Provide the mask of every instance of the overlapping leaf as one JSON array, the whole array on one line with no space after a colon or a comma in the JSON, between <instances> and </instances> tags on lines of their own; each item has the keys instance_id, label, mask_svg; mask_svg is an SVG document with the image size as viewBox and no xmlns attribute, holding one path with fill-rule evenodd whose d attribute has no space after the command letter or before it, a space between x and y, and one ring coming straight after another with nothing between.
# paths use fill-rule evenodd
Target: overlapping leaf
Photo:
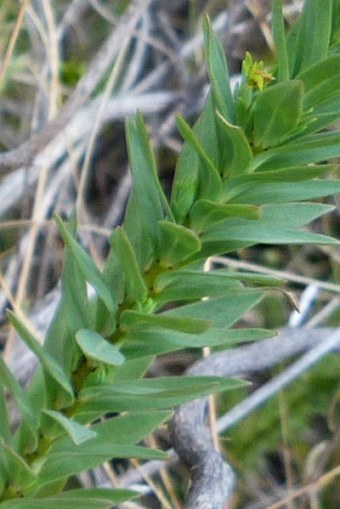
<instances>
[{"instance_id":1,"label":"overlapping leaf","mask_svg":"<svg viewBox=\"0 0 340 509\"><path fill-rule=\"evenodd\" d=\"M9 312L8 316L11 323L29 348L36 356L39 360L44 371L51 379L56 386L61 390L62 394L59 394L60 404L71 404L74 399L73 389L68 377L65 373L62 368L51 355L42 347L37 339L20 319L13 313Z\"/></svg>"},{"instance_id":2,"label":"overlapping leaf","mask_svg":"<svg viewBox=\"0 0 340 509\"><path fill-rule=\"evenodd\" d=\"M290 68L290 77L294 77L302 70L322 60L327 56L329 47L332 24L332 8L333 0L324 0L321 2L318 0L305 0L302 12L297 22L291 31L288 38L288 53Z\"/></svg>"},{"instance_id":3,"label":"overlapping leaf","mask_svg":"<svg viewBox=\"0 0 340 509\"><path fill-rule=\"evenodd\" d=\"M87 281L96 291L98 295L104 302L110 312L114 313L116 310L116 304L110 291L101 273L91 258L81 246L77 242L59 218L56 217L57 224L64 241L69 247L73 254L75 260Z\"/></svg>"},{"instance_id":4,"label":"overlapping leaf","mask_svg":"<svg viewBox=\"0 0 340 509\"><path fill-rule=\"evenodd\" d=\"M159 229L159 260L161 264L166 267L171 267L175 266L179 263L184 261L192 255L198 252L202 246L199 238L194 231L177 224L166 221L159 221L158 225Z\"/></svg>"},{"instance_id":5,"label":"overlapping leaf","mask_svg":"<svg viewBox=\"0 0 340 509\"><path fill-rule=\"evenodd\" d=\"M41 498L31 498L11 500L2 503L1 506L4 509L90 509L110 509L113 504L118 504L132 498L136 497L136 493L130 490L102 488L89 488L85 489L72 489L54 496Z\"/></svg>"},{"instance_id":6,"label":"overlapping leaf","mask_svg":"<svg viewBox=\"0 0 340 509\"><path fill-rule=\"evenodd\" d=\"M328 205L308 203L291 203L287 208L287 204L270 204L262 206L262 213L261 218L256 221L256 227L254 227L254 222L239 218L226 220L215 227L206 232L202 237L203 242L230 241L248 241L252 243L275 243L279 244L284 243L336 243L337 241L327 236L299 230L297 228L330 211L334 208Z\"/></svg>"},{"instance_id":7,"label":"overlapping leaf","mask_svg":"<svg viewBox=\"0 0 340 509\"><path fill-rule=\"evenodd\" d=\"M193 399L205 396L213 392L217 392L242 386L245 383L239 380L225 379L217 377L174 377L152 378L135 381L118 382L113 385L107 385L99 387L91 387L80 392L80 404L78 410L80 417L82 412L88 413L88 411L101 413L106 409L113 412L138 411L146 411L150 408L157 409L165 409L171 407L177 406Z\"/></svg>"},{"instance_id":8,"label":"overlapping leaf","mask_svg":"<svg viewBox=\"0 0 340 509\"><path fill-rule=\"evenodd\" d=\"M146 413L126 415L108 419L104 422L93 425L90 429L96 433L95 437L76 446L70 437L63 438L54 443L47 454L46 458L39 471L39 484L43 485L94 467L113 458L135 457L157 459L164 458L164 454L158 451L132 445L147 435L162 422L170 416L169 412L156 412L150 411Z\"/></svg>"},{"instance_id":9,"label":"overlapping leaf","mask_svg":"<svg viewBox=\"0 0 340 509\"><path fill-rule=\"evenodd\" d=\"M167 329L145 328L129 332L125 339L123 350L129 357L135 359L140 362L147 356L156 355L172 352L186 348L200 349L206 346L215 347L228 347L243 342L258 340L273 336L273 332L262 329L232 329L211 327L206 332L195 335Z\"/></svg>"},{"instance_id":10,"label":"overlapping leaf","mask_svg":"<svg viewBox=\"0 0 340 509\"><path fill-rule=\"evenodd\" d=\"M154 155L151 148L142 116L138 114L136 120L129 120L126 125L126 133L128 145L129 156L133 181L133 186L124 220L124 228L135 251L139 267L143 269L150 265L154 258L155 251L157 244L157 232L156 223L160 220L165 218L172 220L172 213L169 207L158 179Z\"/></svg>"}]
</instances>

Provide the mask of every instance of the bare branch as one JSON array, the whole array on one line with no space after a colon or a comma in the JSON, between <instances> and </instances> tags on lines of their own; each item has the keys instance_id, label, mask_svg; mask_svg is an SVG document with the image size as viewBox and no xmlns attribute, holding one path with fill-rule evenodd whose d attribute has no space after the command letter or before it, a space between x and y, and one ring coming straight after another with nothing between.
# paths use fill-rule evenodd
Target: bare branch
<instances>
[{"instance_id":1,"label":"bare branch","mask_svg":"<svg viewBox=\"0 0 340 509\"><path fill-rule=\"evenodd\" d=\"M76 88L70 97L66 105L54 119L45 126L43 130L24 143L19 147L6 153L0 154L0 172L2 174L22 166L27 166L31 164L36 156L68 123L95 90L98 85L103 78L103 76L116 57L121 47L122 41L131 34L142 13L146 10L153 0L135 0L131 4L126 13L120 18L119 23L112 31L93 59L86 74L80 80Z\"/></svg>"},{"instance_id":2,"label":"bare branch","mask_svg":"<svg viewBox=\"0 0 340 509\"><path fill-rule=\"evenodd\" d=\"M325 328L312 330L306 329L285 329L277 337L223 352L219 352L194 364L187 372L191 375L200 375L237 376L247 373L252 373L268 368L289 357L306 350L310 350L307 354L267 385L260 389L223 418L219 420L218 425L219 430L229 427L277 392L281 388L297 378L303 371L307 369L324 355L334 349L340 347L340 331ZM225 462L220 454L215 450L211 433L206 423L206 413L208 398L183 405L177 409L170 426L173 444L180 457L190 468L192 482L185 505L185 509L223 509L225 503L231 496L234 483L234 477L231 467Z\"/></svg>"}]
</instances>

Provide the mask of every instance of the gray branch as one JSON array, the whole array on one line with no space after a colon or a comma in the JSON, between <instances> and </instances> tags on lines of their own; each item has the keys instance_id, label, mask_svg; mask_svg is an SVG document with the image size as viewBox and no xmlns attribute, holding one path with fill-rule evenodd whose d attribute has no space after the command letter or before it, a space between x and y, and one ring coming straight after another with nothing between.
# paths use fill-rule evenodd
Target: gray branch
<instances>
[{"instance_id":1,"label":"gray branch","mask_svg":"<svg viewBox=\"0 0 340 509\"><path fill-rule=\"evenodd\" d=\"M197 375L238 376L263 370L274 365L283 360L307 350L306 354L288 368L283 373L261 388L219 420L218 427L220 431L230 427L259 405L263 403L319 360L323 356L332 350L340 348L340 330L322 328L313 330L307 329L285 329L277 337L238 348L217 353L194 364L188 371L187 375ZM211 432L207 424L208 399L204 398L181 406L176 411L170 427L173 444L181 460L189 466L191 473L191 483L184 509L223 509L232 492L234 484L234 475L230 466L215 449Z\"/></svg>"},{"instance_id":2,"label":"gray branch","mask_svg":"<svg viewBox=\"0 0 340 509\"><path fill-rule=\"evenodd\" d=\"M70 97L66 105L55 118L45 126L43 130L25 142L17 148L5 153L0 154L0 172L2 174L22 166L29 166L33 161L37 154L42 151L55 136L60 133L85 103L101 81L105 73L116 57L121 47L123 40L133 32L136 25L142 14L149 6L152 0L134 0L127 11L120 19L118 25L114 27L109 36L105 41L93 59L86 74L80 80L76 88Z\"/></svg>"}]
</instances>

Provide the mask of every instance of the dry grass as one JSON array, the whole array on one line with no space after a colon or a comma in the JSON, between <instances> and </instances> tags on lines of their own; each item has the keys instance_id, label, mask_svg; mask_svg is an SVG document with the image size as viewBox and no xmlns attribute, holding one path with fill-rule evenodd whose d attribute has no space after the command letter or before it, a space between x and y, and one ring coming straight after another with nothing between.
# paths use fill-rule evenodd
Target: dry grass
<instances>
[{"instance_id":1,"label":"dry grass","mask_svg":"<svg viewBox=\"0 0 340 509\"><path fill-rule=\"evenodd\" d=\"M107 236L120 221L130 188L122 121L139 109L146 116L154 146L158 151L160 172L165 188L169 189L174 162L181 143L175 131L174 116L179 110L191 121L197 116L204 100L206 81L202 57L201 17L204 9L209 13L224 42L233 74L238 72L245 48L265 57L272 45L269 28L268 3L264 1L228 2L209 0L196 0L171 2L142 0L123 1L95 0L51 1L3 0L0 5L0 94L0 209L1 283L0 310L3 321L3 355L15 369L22 352L13 332L7 329L4 312L8 306L29 317L32 325L42 337L58 298L57 284L61 268L62 248L53 220L54 212L66 217L77 208L81 240L100 265L107 248ZM319 288L316 298L305 307L302 318L309 326L334 324L339 315L340 284L329 280L339 271L339 254L332 250L322 251L318 248L284 249L258 249L241 251L238 259L216 259L215 262L278 275L288 280L287 286L300 298L312 284ZM336 464L339 454L334 447L323 467L312 482L304 482L302 469L293 467L290 451L289 410L282 395L278 400L284 457L284 480L279 483L276 470L266 481L240 462L245 477L251 480L252 497L244 487L236 494L233 509L240 507L276 509L282 507L290 508L336 509L340 501L328 486L333 486L340 472ZM176 492L184 490L170 474L166 474L155 465L156 480L149 481L149 474L142 474L153 496L144 498L145 507L154 507L154 498L159 500L158 506L179 508ZM287 323L293 312L284 298L278 297L254 314L245 318L249 324L278 327ZM286 7L287 19L292 20L302 3L291 0ZM326 439L333 444L338 438L338 424L333 424ZM324 440L323 434L315 428L310 450ZM336 218L322 227L336 234ZM339 397L329 394L329 407L339 405ZM303 456L307 462L309 451L305 442ZM128 503L125 507L143 507L138 503ZM111 482L106 473L104 482Z\"/></svg>"}]
</instances>

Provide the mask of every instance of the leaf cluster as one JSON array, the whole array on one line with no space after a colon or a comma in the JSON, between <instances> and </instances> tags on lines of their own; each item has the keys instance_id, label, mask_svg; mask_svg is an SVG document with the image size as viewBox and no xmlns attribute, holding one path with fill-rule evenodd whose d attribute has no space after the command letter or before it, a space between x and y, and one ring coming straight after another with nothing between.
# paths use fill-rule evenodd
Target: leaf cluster
<instances>
[{"instance_id":1,"label":"leaf cluster","mask_svg":"<svg viewBox=\"0 0 340 509\"><path fill-rule=\"evenodd\" d=\"M101 271L77 240L75 218L67 224L55 218L65 246L61 301L42 347L25 322L10 312L8 316L11 323L39 361L39 366L27 391L23 390L4 363L0 361L0 506L5 508L106 507L134 496L131 491L100 489L62 491L68 478L114 458L163 458L165 454L135 444L170 417L172 407L209 393L238 387L242 382L211 377L143 379L156 355L185 348L220 347L270 336L271 331L231 328L242 316L262 299L268 288L281 284L276 278L226 270L203 271L204 263L208 257L260 243L269 244L335 243L335 239L300 228L333 209L330 205L308 201L333 194L340 189L340 181L323 177L337 168L327 160L340 156L340 134L339 130L323 131L340 115L340 95L336 80L340 67L340 55L337 44L333 45L335 2L307 0L298 22L287 37L284 32L284 24L279 1L273 3L273 34L277 51L277 64L269 71L246 56L241 83L232 91L222 46L213 32L208 18L204 20L205 52L211 85L203 112L192 129L183 118L178 117L178 129L185 142L178 160L170 200L165 196L158 178L155 158L142 116L125 123L133 185L122 226L112 233L109 254ZM12 431L5 401L6 390L10 392L21 417L18 429ZM319 30L317 38L311 27Z\"/></svg>"}]
</instances>

